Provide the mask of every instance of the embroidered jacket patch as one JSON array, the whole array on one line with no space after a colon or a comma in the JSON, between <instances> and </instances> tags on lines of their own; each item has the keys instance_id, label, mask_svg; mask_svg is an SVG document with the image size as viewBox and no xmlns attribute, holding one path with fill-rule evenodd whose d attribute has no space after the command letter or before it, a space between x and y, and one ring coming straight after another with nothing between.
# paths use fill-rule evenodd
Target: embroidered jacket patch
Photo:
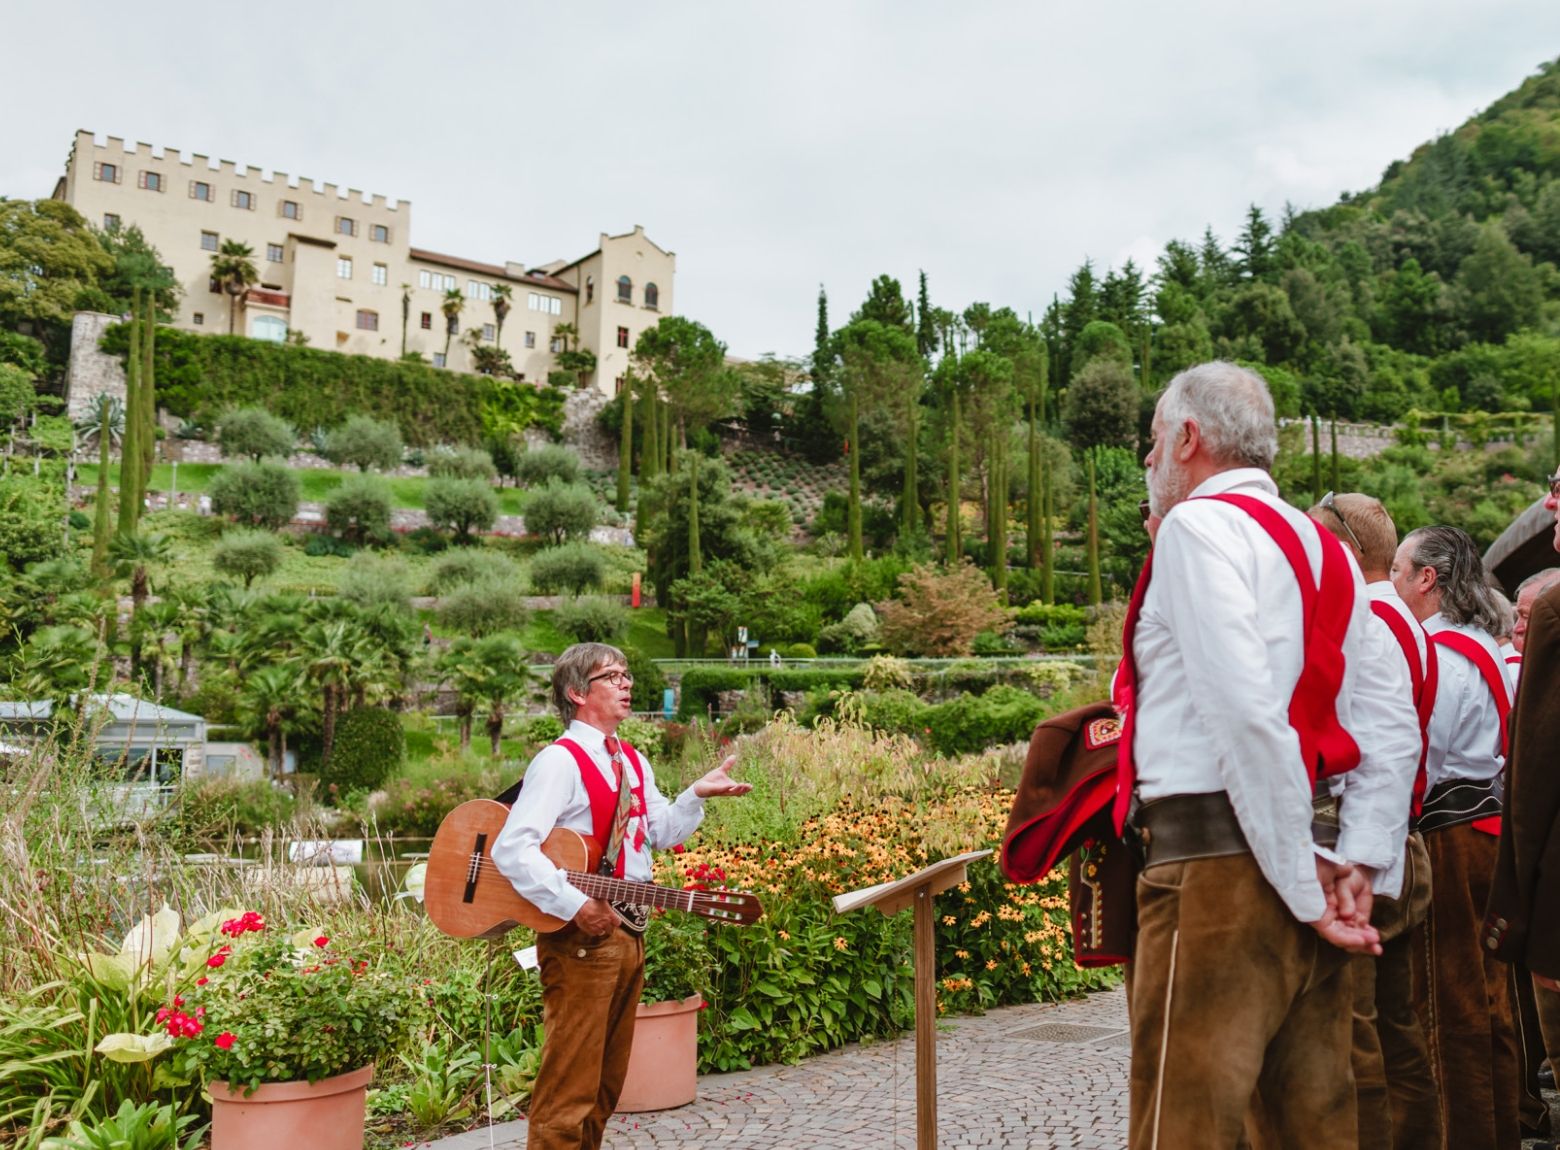
<instances>
[{"instance_id":1,"label":"embroidered jacket patch","mask_svg":"<svg viewBox=\"0 0 1560 1150\"><path fill-rule=\"evenodd\" d=\"M1122 735L1122 724L1120 719L1115 717L1101 717L1090 721L1084 728L1085 749L1092 751L1119 742Z\"/></svg>"}]
</instances>

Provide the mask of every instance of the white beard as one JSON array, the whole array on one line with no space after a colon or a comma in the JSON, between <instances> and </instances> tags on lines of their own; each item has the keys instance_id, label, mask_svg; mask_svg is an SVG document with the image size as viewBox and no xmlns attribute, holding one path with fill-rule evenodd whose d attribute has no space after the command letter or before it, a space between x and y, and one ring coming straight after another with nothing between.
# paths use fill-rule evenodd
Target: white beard
<instances>
[{"instance_id":1,"label":"white beard","mask_svg":"<svg viewBox=\"0 0 1560 1150\"><path fill-rule=\"evenodd\" d=\"M1189 490L1185 471L1171 460L1158 461L1146 471L1151 514L1162 519L1176 505L1188 496Z\"/></svg>"}]
</instances>

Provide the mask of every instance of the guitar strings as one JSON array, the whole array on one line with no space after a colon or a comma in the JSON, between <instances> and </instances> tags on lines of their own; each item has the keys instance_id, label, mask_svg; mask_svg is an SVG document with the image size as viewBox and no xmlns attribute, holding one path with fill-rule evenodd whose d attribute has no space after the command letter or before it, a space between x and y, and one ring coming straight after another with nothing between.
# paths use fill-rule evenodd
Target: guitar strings
<instances>
[{"instance_id":1,"label":"guitar strings","mask_svg":"<svg viewBox=\"0 0 1560 1150\"><path fill-rule=\"evenodd\" d=\"M664 894L675 900L684 901L691 895L695 905L704 904L718 906L735 901L731 896L744 896L750 899L756 897L750 892L737 891L719 892L681 890L645 882L638 885ZM478 873L495 875L509 881L489 858L483 857L478 861ZM576 871L575 873L586 879L599 879L609 882L625 882L632 883L638 881ZM469 874L469 864L463 869Z\"/></svg>"}]
</instances>

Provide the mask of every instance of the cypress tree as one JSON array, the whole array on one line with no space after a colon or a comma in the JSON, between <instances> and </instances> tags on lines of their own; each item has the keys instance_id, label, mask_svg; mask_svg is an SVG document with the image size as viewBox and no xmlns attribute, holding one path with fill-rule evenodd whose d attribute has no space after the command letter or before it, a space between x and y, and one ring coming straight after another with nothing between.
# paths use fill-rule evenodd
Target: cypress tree
<instances>
[{"instance_id":1,"label":"cypress tree","mask_svg":"<svg viewBox=\"0 0 1560 1150\"><path fill-rule=\"evenodd\" d=\"M110 507L108 502L109 482L110 444L112 436L111 398L105 394L98 396L99 436L99 468L94 516L91 574L98 582L106 582L109 576L108 553L111 531Z\"/></svg>"},{"instance_id":2,"label":"cypress tree","mask_svg":"<svg viewBox=\"0 0 1560 1150\"><path fill-rule=\"evenodd\" d=\"M1088 493L1088 520L1087 553L1089 586L1088 591L1090 605L1098 606L1102 600L1099 543L1095 450L1091 448L1087 451Z\"/></svg>"},{"instance_id":3,"label":"cypress tree","mask_svg":"<svg viewBox=\"0 0 1560 1150\"><path fill-rule=\"evenodd\" d=\"M621 394L622 407L616 509L621 513L626 513L629 501L632 460L634 411L633 394L635 380L631 372L624 381Z\"/></svg>"},{"instance_id":4,"label":"cypress tree","mask_svg":"<svg viewBox=\"0 0 1560 1150\"><path fill-rule=\"evenodd\" d=\"M144 298L143 329L141 344L143 362L140 378L139 394L141 423L139 444L141 455L139 468L137 472L138 486L136 505L137 524L143 511L156 454L156 405L154 355L156 313L154 296L149 291Z\"/></svg>"},{"instance_id":5,"label":"cypress tree","mask_svg":"<svg viewBox=\"0 0 1560 1150\"><path fill-rule=\"evenodd\" d=\"M139 401L141 363L140 289L136 288L133 294L132 317L130 322L129 347L125 365L126 386L125 427L121 442L117 534L126 535L133 533L138 521L140 481L137 477L141 458L139 443L140 436Z\"/></svg>"},{"instance_id":6,"label":"cypress tree","mask_svg":"<svg viewBox=\"0 0 1560 1150\"><path fill-rule=\"evenodd\" d=\"M991 567L993 586L1002 602L1007 600L1007 492L1009 486L1007 472L1007 425L1000 421L993 431L988 496L988 563Z\"/></svg>"},{"instance_id":7,"label":"cypress tree","mask_svg":"<svg viewBox=\"0 0 1560 1150\"><path fill-rule=\"evenodd\" d=\"M860 562L863 558L860 475L859 416L857 390L854 386L850 388L849 407L849 439L846 445L849 461L848 549L851 561Z\"/></svg>"},{"instance_id":8,"label":"cypress tree","mask_svg":"<svg viewBox=\"0 0 1560 1150\"><path fill-rule=\"evenodd\" d=\"M1321 465L1319 427L1319 420L1317 414L1313 411L1311 418L1312 442L1312 504L1319 503L1322 497L1321 478Z\"/></svg>"},{"instance_id":9,"label":"cypress tree","mask_svg":"<svg viewBox=\"0 0 1560 1150\"><path fill-rule=\"evenodd\" d=\"M914 533L922 517L919 502L918 459L919 425L919 396L913 392L908 398L905 449L906 453L902 497L902 534L908 536Z\"/></svg>"},{"instance_id":10,"label":"cypress tree","mask_svg":"<svg viewBox=\"0 0 1560 1150\"><path fill-rule=\"evenodd\" d=\"M927 359L938 349L938 340L930 304L927 277L922 269L919 273L919 284L917 306L917 350L923 359Z\"/></svg>"},{"instance_id":11,"label":"cypress tree","mask_svg":"<svg viewBox=\"0 0 1560 1150\"><path fill-rule=\"evenodd\" d=\"M1336 414L1334 413L1330 420L1330 487L1336 493L1340 485Z\"/></svg>"},{"instance_id":12,"label":"cypress tree","mask_svg":"<svg viewBox=\"0 0 1560 1150\"><path fill-rule=\"evenodd\" d=\"M956 382L952 394L948 455L948 490L946 536L948 563L955 565L959 563L962 555L962 546L960 536L960 510L961 494L959 452L960 402Z\"/></svg>"}]
</instances>

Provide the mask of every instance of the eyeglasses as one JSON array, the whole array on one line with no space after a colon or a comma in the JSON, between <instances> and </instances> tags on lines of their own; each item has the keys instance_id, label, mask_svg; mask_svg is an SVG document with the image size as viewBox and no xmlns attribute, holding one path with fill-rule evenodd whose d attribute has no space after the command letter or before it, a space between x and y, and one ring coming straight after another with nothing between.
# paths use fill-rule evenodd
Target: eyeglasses
<instances>
[{"instance_id":1,"label":"eyeglasses","mask_svg":"<svg viewBox=\"0 0 1560 1150\"><path fill-rule=\"evenodd\" d=\"M608 681L611 685L619 687L627 687L632 686L634 679L632 674L625 670L615 670L605 672L589 677L588 683L604 680Z\"/></svg>"},{"instance_id":2,"label":"eyeglasses","mask_svg":"<svg viewBox=\"0 0 1560 1150\"><path fill-rule=\"evenodd\" d=\"M1139 502L1138 508L1143 522L1146 524L1152 515L1152 508L1150 500L1145 499Z\"/></svg>"},{"instance_id":3,"label":"eyeglasses","mask_svg":"<svg viewBox=\"0 0 1560 1150\"><path fill-rule=\"evenodd\" d=\"M1320 503L1321 507L1329 512L1336 518L1351 542L1363 554L1365 549L1352 529L1342 511L1337 507L1333 491L1329 491L1325 494Z\"/></svg>"},{"instance_id":4,"label":"eyeglasses","mask_svg":"<svg viewBox=\"0 0 1560 1150\"><path fill-rule=\"evenodd\" d=\"M1560 499L1560 470L1557 470L1555 474L1547 478L1550 496L1554 498Z\"/></svg>"}]
</instances>

